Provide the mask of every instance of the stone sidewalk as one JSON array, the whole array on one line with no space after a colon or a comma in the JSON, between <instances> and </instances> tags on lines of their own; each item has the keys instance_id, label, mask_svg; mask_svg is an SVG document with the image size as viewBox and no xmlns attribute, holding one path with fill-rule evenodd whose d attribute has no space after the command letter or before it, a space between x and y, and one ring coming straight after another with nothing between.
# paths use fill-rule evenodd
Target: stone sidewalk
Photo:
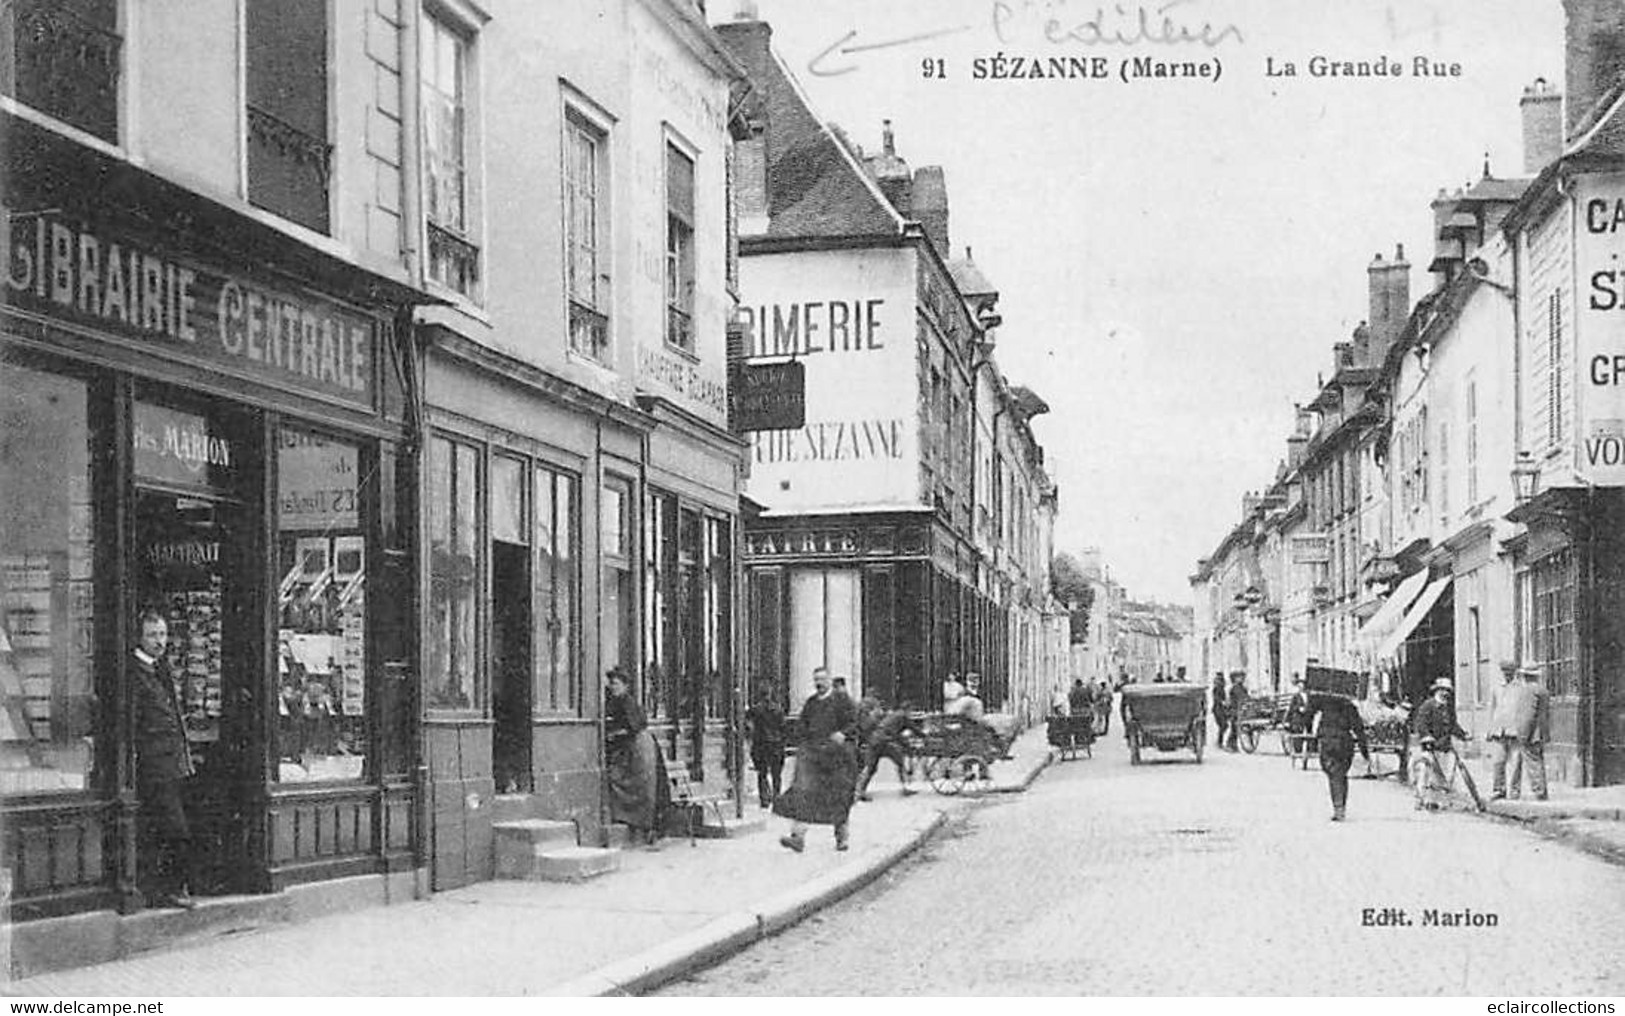
<instances>
[{"instance_id":1,"label":"stone sidewalk","mask_svg":"<svg viewBox=\"0 0 1625 1016\"><path fill-rule=\"evenodd\" d=\"M872 801L854 807L851 851L837 854L828 828L811 829L805 854L793 854L776 843L787 824L770 818L766 832L725 840L667 839L659 851L625 850L621 870L580 884L495 881L435 894L427 899L179 942L172 949L88 968L46 974L13 982L0 991L20 996L196 996L597 995L641 992L723 957L800 920L861 887L918 848L952 815L973 805L974 796L940 796L929 789L905 798L888 765L871 786ZM1010 759L994 765L991 792L1023 791L1051 760L1042 725L1018 737Z\"/></svg>"}]
</instances>

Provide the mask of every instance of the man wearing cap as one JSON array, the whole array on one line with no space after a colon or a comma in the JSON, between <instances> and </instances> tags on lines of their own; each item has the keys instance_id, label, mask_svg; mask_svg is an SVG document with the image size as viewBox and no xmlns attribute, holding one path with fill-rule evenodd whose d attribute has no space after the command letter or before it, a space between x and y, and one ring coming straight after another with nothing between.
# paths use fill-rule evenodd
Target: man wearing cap
<instances>
[{"instance_id":1,"label":"man wearing cap","mask_svg":"<svg viewBox=\"0 0 1625 1016\"><path fill-rule=\"evenodd\" d=\"M1452 701L1453 683L1447 678L1439 678L1432 685L1432 696L1417 709L1413 723L1422 750L1432 755L1430 772L1416 779L1417 808L1437 808L1434 791L1442 791L1443 769L1438 756L1453 754L1453 738L1467 739L1470 735L1458 725Z\"/></svg>"},{"instance_id":2,"label":"man wearing cap","mask_svg":"<svg viewBox=\"0 0 1625 1016\"><path fill-rule=\"evenodd\" d=\"M1517 667L1509 662L1502 664L1505 681L1496 691L1492 706L1490 738L1498 743L1493 770L1492 800L1508 797L1507 768L1509 760L1514 764L1509 797L1520 797L1522 770L1527 770L1531 792L1536 799L1546 800L1547 794L1543 753L1549 714L1549 697L1539 682L1539 669L1532 666Z\"/></svg>"},{"instance_id":3,"label":"man wearing cap","mask_svg":"<svg viewBox=\"0 0 1625 1016\"><path fill-rule=\"evenodd\" d=\"M1320 694L1309 700L1308 715L1318 742L1321 767L1326 776L1333 810L1331 821L1344 822L1348 790L1348 774L1356 747L1368 764L1370 760L1367 730L1357 708L1352 701L1340 695Z\"/></svg>"}]
</instances>

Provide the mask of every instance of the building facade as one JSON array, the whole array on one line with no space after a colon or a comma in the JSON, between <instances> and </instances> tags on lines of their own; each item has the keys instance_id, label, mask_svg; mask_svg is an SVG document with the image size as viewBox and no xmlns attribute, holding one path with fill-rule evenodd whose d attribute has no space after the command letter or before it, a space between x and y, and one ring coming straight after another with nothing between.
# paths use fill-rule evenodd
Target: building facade
<instances>
[{"instance_id":1,"label":"building facade","mask_svg":"<svg viewBox=\"0 0 1625 1016\"><path fill-rule=\"evenodd\" d=\"M583 843L597 843L604 818L599 723L604 677L615 668L626 674L672 764L721 787L733 697L738 509L744 443L727 430L727 322L733 311L729 196L731 96L743 77L693 4L674 0L629 0L591 7L542 8L532 4L424 7L417 24L422 140L425 188L410 226L426 253L425 285L445 302L418 315L425 410L424 739L433 817L432 872L436 888L491 877L494 805L576 823Z\"/></svg>"},{"instance_id":2,"label":"building facade","mask_svg":"<svg viewBox=\"0 0 1625 1016\"><path fill-rule=\"evenodd\" d=\"M941 681L951 673L967 679L992 709L1032 713L1040 692L1062 676L1036 672L1053 658L1039 651L1046 625L1052 641L1060 622L1049 592L1047 550L1057 496L1027 421L1048 408L1033 393L1006 384L993 357L998 294L968 259L950 260L946 185L937 166L912 170L897 156L888 123L880 153L869 156L817 118L795 80L771 47L769 25L745 18L716 26L752 79L746 114L759 128L739 149L740 283L746 354L751 363L798 361L805 371L805 421L801 427L753 434L747 493L763 510L747 527L744 548L751 639L748 673L794 708L811 692L811 672L819 665L847 678L853 694L929 710L939 708Z\"/></svg>"},{"instance_id":3,"label":"building facade","mask_svg":"<svg viewBox=\"0 0 1625 1016\"><path fill-rule=\"evenodd\" d=\"M70 914L81 931L143 906L137 875L151 860L138 834L131 691L125 672L145 609L168 619L170 664L183 677L185 733L197 765L195 830L205 869L194 888L209 893L258 893L359 875L368 899L411 896L423 866L415 600L419 573L414 308L435 298L423 290L392 203L409 185L402 149L378 150L368 124L398 114L407 94L372 59L376 19L395 32L403 15L390 5L105 3L18 3L5 8L1 111L7 268L0 351L5 420L0 476L4 513L0 673L5 691L0 808L15 965L71 962L47 919Z\"/></svg>"}]
</instances>

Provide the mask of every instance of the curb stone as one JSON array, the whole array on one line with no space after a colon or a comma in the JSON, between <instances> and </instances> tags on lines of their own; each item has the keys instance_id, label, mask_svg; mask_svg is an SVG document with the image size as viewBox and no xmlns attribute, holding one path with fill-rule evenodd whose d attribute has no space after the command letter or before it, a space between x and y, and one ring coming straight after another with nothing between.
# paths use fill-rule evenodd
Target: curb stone
<instances>
[{"instance_id":1,"label":"curb stone","mask_svg":"<svg viewBox=\"0 0 1625 1016\"><path fill-rule=\"evenodd\" d=\"M937 810L929 820L871 858L847 863L747 910L726 914L686 934L546 990L548 996L597 997L645 994L688 974L717 963L766 938L779 933L861 889L929 843L948 822L970 812L977 798L971 797ZM1023 793L1058 757L1052 748L1019 782L990 788L986 793Z\"/></svg>"},{"instance_id":2,"label":"curb stone","mask_svg":"<svg viewBox=\"0 0 1625 1016\"><path fill-rule=\"evenodd\" d=\"M761 940L786 929L860 889L925 845L947 823L950 811L969 810L968 802L935 813L924 825L910 832L901 843L886 849L873 858L841 866L772 899L748 912L726 914L687 934L548 990L548 996L596 997L644 994L694 971L716 963Z\"/></svg>"}]
</instances>

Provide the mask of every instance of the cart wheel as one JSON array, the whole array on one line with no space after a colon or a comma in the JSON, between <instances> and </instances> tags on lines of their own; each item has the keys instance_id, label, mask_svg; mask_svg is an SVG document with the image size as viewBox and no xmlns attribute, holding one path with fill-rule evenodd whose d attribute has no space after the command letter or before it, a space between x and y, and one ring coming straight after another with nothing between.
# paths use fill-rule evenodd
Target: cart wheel
<instances>
[{"instance_id":1,"label":"cart wheel","mask_svg":"<svg viewBox=\"0 0 1625 1016\"><path fill-rule=\"evenodd\" d=\"M943 757L935 757L928 760L925 772L930 784L937 793L947 795L957 794L962 786L962 781L955 781L951 759Z\"/></svg>"},{"instance_id":2,"label":"cart wheel","mask_svg":"<svg viewBox=\"0 0 1625 1016\"><path fill-rule=\"evenodd\" d=\"M979 793L987 789L989 782L990 769L986 760L979 756L966 754L953 761L952 767L959 781L959 790L974 793Z\"/></svg>"},{"instance_id":3,"label":"cart wheel","mask_svg":"<svg viewBox=\"0 0 1625 1016\"><path fill-rule=\"evenodd\" d=\"M1291 734L1286 731L1282 731L1280 735L1281 750L1282 754L1290 758L1293 754L1292 747Z\"/></svg>"},{"instance_id":4,"label":"cart wheel","mask_svg":"<svg viewBox=\"0 0 1625 1016\"><path fill-rule=\"evenodd\" d=\"M1251 754L1255 753L1258 747L1259 735L1259 731L1255 728L1247 728L1241 731L1240 743L1242 748L1246 753Z\"/></svg>"}]
</instances>

